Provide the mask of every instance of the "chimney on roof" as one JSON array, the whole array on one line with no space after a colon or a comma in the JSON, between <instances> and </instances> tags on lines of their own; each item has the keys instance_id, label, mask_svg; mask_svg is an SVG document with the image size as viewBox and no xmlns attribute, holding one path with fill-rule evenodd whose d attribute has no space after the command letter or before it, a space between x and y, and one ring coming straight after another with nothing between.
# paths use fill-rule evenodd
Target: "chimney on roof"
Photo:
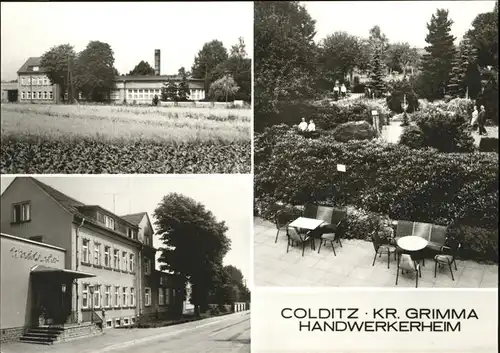
<instances>
[{"instance_id":1,"label":"chimney on roof","mask_svg":"<svg viewBox=\"0 0 500 353\"><path fill-rule=\"evenodd\" d=\"M159 76L160 74L160 49L155 49L154 65L155 72L155 76Z\"/></svg>"}]
</instances>

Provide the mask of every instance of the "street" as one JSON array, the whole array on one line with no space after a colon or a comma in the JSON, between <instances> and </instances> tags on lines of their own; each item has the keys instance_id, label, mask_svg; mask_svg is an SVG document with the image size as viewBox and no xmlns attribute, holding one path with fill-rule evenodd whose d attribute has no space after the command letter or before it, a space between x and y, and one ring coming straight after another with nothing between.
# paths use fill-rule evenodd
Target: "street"
<instances>
[{"instance_id":1,"label":"street","mask_svg":"<svg viewBox=\"0 0 500 353\"><path fill-rule=\"evenodd\" d=\"M1 345L1 353L68 353L72 352L91 353L115 352L119 353L146 352L150 353L179 352L204 352L208 353L217 352L250 352L250 312L242 312L234 314L207 319L169 327L146 329L118 329L106 330L104 335L60 343L50 346L37 345L15 342Z\"/></svg>"}]
</instances>

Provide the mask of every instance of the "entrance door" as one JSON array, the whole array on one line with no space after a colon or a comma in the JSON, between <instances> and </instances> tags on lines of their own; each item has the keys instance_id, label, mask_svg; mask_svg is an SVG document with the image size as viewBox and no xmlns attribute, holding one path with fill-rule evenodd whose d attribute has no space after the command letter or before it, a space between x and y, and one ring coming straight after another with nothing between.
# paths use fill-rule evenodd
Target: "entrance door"
<instances>
[{"instance_id":1,"label":"entrance door","mask_svg":"<svg viewBox=\"0 0 500 353\"><path fill-rule=\"evenodd\" d=\"M35 303L34 304L35 311L34 320L36 324L44 324L39 321L39 316L43 313L46 319L45 324L61 325L65 323L68 315L68 307L71 307L71 302L68 298L68 289L71 290L71 285L66 285L66 292L63 292L63 287L60 279L48 278L50 276L38 276L40 277L33 280L34 294Z\"/></svg>"}]
</instances>

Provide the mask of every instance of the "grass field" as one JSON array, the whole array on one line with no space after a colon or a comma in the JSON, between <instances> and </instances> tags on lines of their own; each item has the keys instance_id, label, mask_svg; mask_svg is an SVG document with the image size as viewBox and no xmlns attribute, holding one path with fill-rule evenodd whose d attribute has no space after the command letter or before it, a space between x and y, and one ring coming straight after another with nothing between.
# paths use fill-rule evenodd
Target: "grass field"
<instances>
[{"instance_id":1,"label":"grass field","mask_svg":"<svg viewBox=\"0 0 500 353\"><path fill-rule=\"evenodd\" d=\"M251 161L251 109L153 107L6 104L2 104L1 147L1 173L249 173Z\"/></svg>"}]
</instances>

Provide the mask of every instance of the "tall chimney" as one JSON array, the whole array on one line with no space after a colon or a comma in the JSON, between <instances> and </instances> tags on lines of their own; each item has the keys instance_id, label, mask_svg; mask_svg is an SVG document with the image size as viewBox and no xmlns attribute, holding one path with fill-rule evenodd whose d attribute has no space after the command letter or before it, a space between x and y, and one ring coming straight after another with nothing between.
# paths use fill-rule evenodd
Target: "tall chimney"
<instances>
[{"instance_id":1,"label":"tall chimney","mask_svg":"<svg viewBox=\"0 0 500 353\"><path fill-rule=\"evenodd\" d=\"M155 54L154 63L155 75L158 76L160 75L160 62L161 64L160 57L160 49L155 49Z\"/></svg>"}]
</instances>

